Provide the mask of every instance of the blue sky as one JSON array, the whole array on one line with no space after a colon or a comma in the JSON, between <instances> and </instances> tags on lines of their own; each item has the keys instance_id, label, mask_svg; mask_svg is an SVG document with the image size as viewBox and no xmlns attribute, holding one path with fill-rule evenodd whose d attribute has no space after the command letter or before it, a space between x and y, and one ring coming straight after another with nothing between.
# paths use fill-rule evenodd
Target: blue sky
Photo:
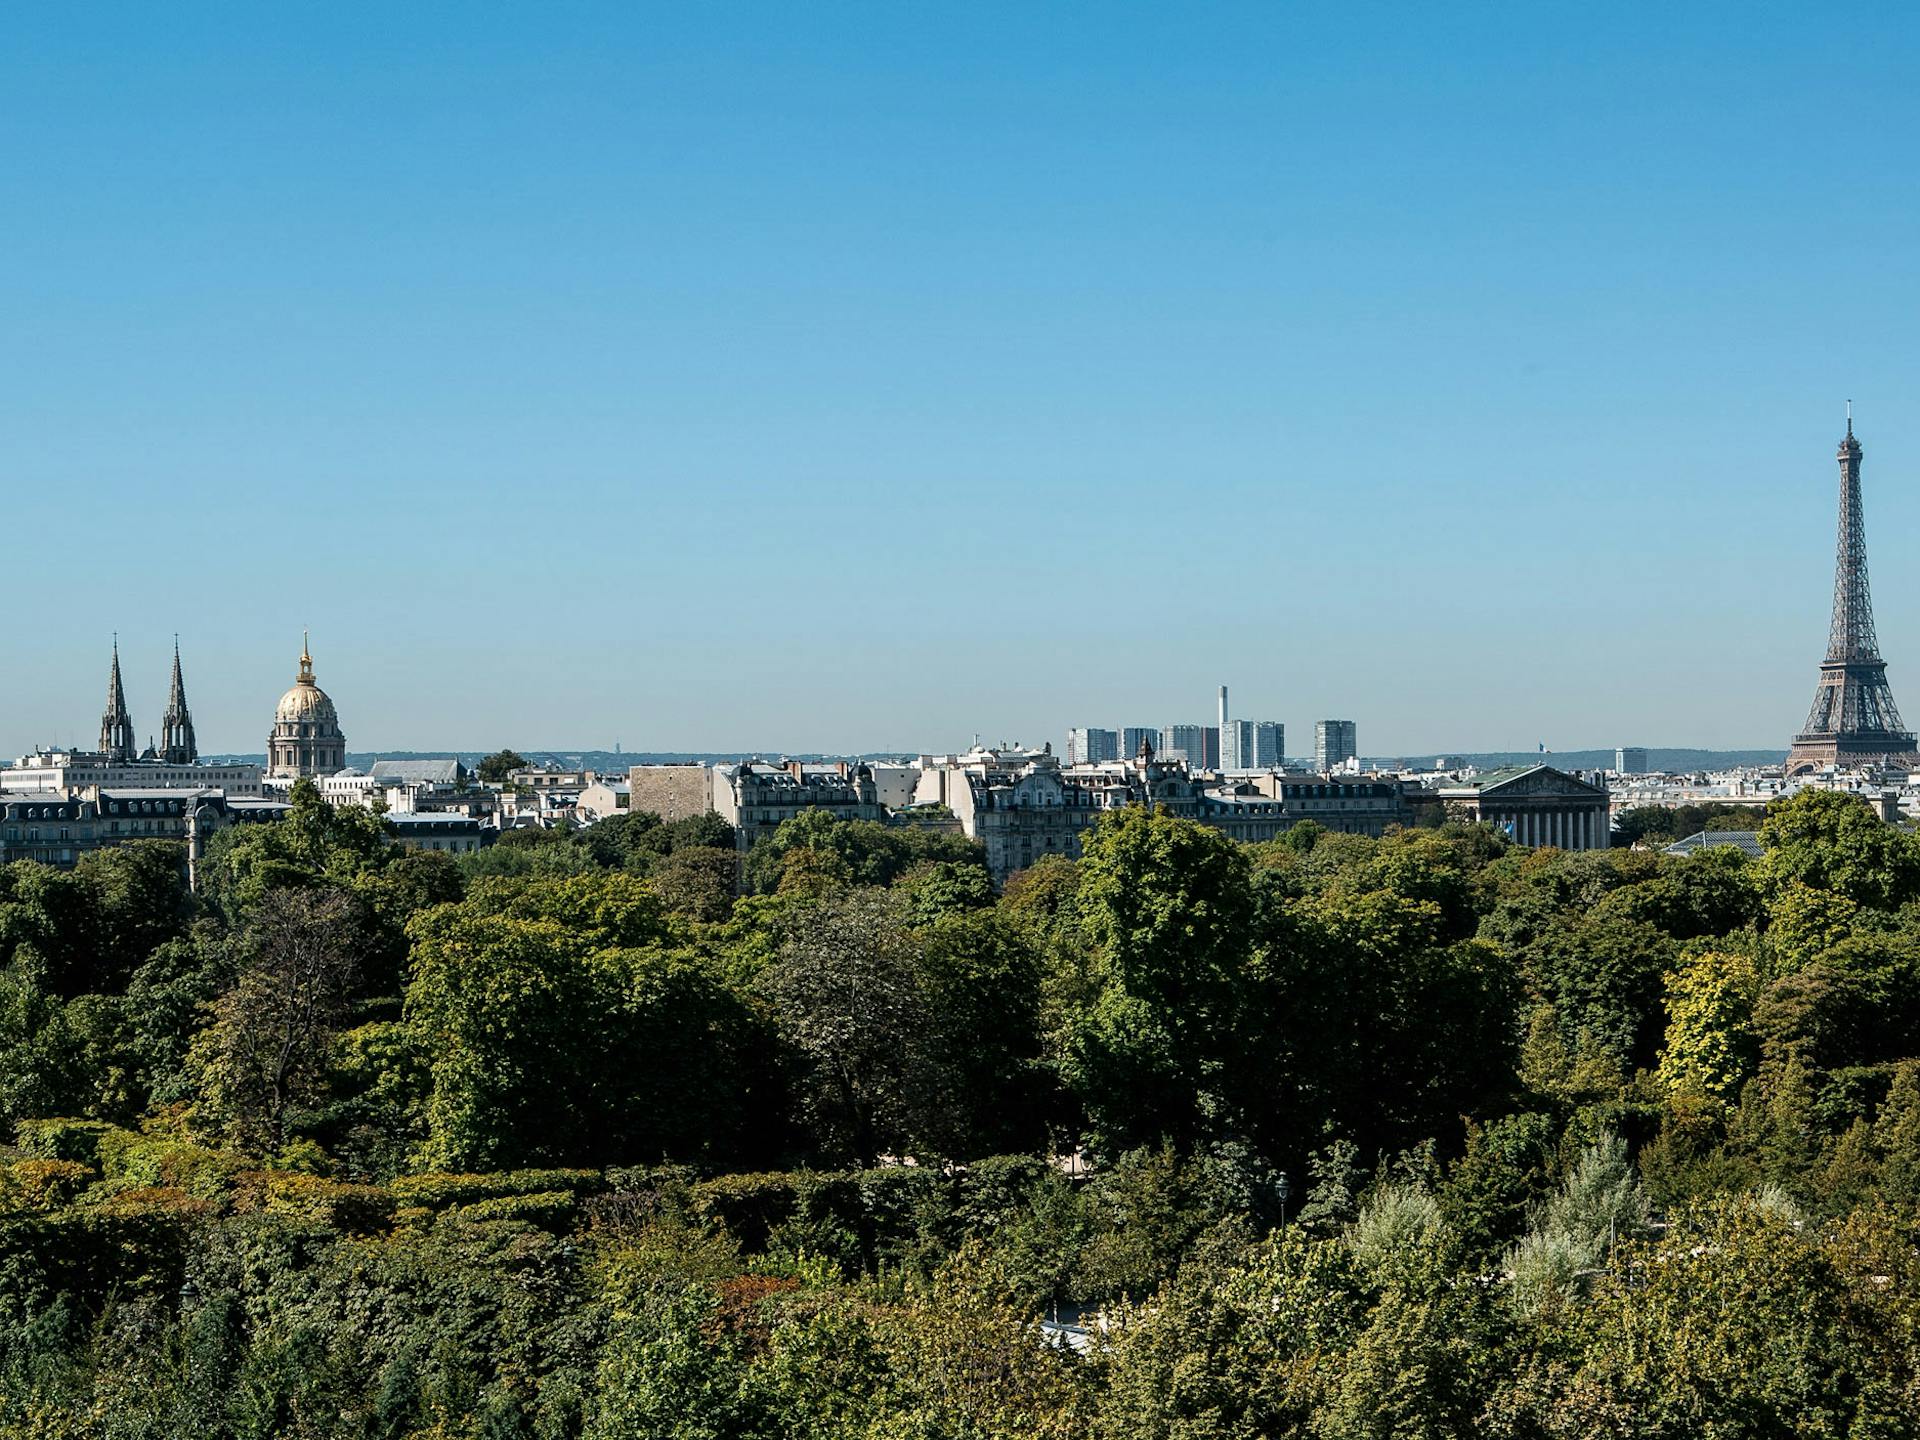
<instances>
[{"instance_id":1,"label":"blue sky","mask_svg":"<svg viewBox=\"0 0 1920 1440\"><path fill-rule=\"evenodd\" d=\"M1202 720L1224 681L1241 716L1284 719L1296 753L1319 715L1356 718L1364 751L1649 744L1785 745L1810 699L1830 602L1835 444L1850 395L1863 442L1878 621L1895 691L1920 720L1920 580L1904 562L1920 519L1919 19L1908 6L1279 5L142 6L11 5L0 19L0 434L10 623L0 635L0 752L93 736L115 629L139 728L157 731L172 632L180 632L203 745L258 750L305 627L354 747L945 748L983 737L1059 740L1068 725Z\"/></svg>"}]
</instances>

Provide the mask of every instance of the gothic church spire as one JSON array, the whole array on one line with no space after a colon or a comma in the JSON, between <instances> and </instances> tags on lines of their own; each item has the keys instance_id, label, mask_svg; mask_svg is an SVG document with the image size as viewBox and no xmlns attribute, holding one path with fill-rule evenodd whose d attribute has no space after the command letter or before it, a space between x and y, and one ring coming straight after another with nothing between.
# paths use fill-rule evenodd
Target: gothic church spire
<instances>
[{"instance_id":1,"label":"gothic church spire","mask_svg":"<svg viewBox=\"0 0 1920 1440\"><path fill-rule=\"evenodd\" d=\"M126 763L135 757L137 743L125 700L118 656L116 634L113 646L108 694L101 726L99 748L109 763Z\"/></svg>"},{"instance_id":2,"label":"gothic church spire","mask_svg":"<svg viewBox=\"0 0 1920 1440\"><path fill-rule=\"evenodd\" d=\"M192 720L186 701L178 643L176 634L169 697L162 724L161 758L170 764L191 764L197 760L197 747Z\"/></svg>"}]
</instances>

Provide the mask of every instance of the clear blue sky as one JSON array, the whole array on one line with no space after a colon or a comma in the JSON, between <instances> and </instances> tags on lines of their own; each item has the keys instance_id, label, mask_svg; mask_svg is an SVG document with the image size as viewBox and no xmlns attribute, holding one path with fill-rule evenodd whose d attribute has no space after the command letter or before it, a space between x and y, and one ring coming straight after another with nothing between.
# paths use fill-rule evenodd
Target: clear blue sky
<instances>
[{"instance_id":1,"label":"clear blue sky","mask_svg":"<svg viewBox=\"0 0 1920 1440\"><path fill-rule=\"evenodd\" d=\"M118 629L137 726L157 731L171 634L180 631L203 745L258 750L306 626L354 747L909 748L1062 736L1067 725L1203 720L1224 680L1241 716L1282 718L1298 753L1317 715L1354 717L1364 751L1617 744L1785 745L1810 700L1830 599L1835 445L1851 395L1864 445L1878 622L1896 693L1920 721L1920 576L1904 563L1920 520L1920 22L1911 6L1282 5L9 5L0 22L0 434L9 619L0 636L0 752L94 735L110 634Z\"/></svg>"}]
</instances>

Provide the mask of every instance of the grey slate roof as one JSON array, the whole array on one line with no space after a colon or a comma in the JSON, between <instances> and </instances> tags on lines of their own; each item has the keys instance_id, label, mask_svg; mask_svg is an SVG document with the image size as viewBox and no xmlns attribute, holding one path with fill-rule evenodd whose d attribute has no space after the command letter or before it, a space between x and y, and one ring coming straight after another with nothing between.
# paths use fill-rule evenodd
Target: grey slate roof
<instances>
[{"instance_id":1,"label":"grey slate roof","mask_svg":"<svg viewBox=\"0 0 1920 1440\"><path fill-rule=\"evenodd\" d=\"M1701 831L1665 847L1664 853L1679 856L1690 855L1703 848L1723 846L1731 846L1754 858L1758 858L1765 853L1756 831Z\"/></svg>"},{"instance_id":2,"label":"grey slate roof","mask_svg":"<svg viewBox=\"0 0 1920 1440\"><path fill-rule=\"evenodd\" d=\"M375 779L402 783L455 784L461 777L461 765L457 759L449 757L444 759L388 760L376 761L370 772Z\"/></svg>"}]
</instances>

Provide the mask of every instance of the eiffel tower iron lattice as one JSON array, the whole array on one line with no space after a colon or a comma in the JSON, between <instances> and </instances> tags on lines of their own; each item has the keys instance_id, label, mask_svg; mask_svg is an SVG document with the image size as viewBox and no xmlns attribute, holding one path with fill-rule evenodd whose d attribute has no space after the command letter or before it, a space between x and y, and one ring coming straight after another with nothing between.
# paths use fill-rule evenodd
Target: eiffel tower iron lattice
<instances>
[{"instance_id":1,"label":"eiffel tower iron lattice","mask_svg":"<svg viewBox=\"0 0 1920 1440\"><path fill-rule=\"evenodd\" d=\"M1907 769L1920 768L1914 735L1906 730L1886 678L1885 665L1879 654L1869 588L1861 482L1862 447L1853 435L1851 415L1837 457L1840 467L1839 508L1834 600L1827 651L1806 725L1793 742L1786 766L1789 774L1834 765L1882 764Z\"/></svg>"}]
</instances>

